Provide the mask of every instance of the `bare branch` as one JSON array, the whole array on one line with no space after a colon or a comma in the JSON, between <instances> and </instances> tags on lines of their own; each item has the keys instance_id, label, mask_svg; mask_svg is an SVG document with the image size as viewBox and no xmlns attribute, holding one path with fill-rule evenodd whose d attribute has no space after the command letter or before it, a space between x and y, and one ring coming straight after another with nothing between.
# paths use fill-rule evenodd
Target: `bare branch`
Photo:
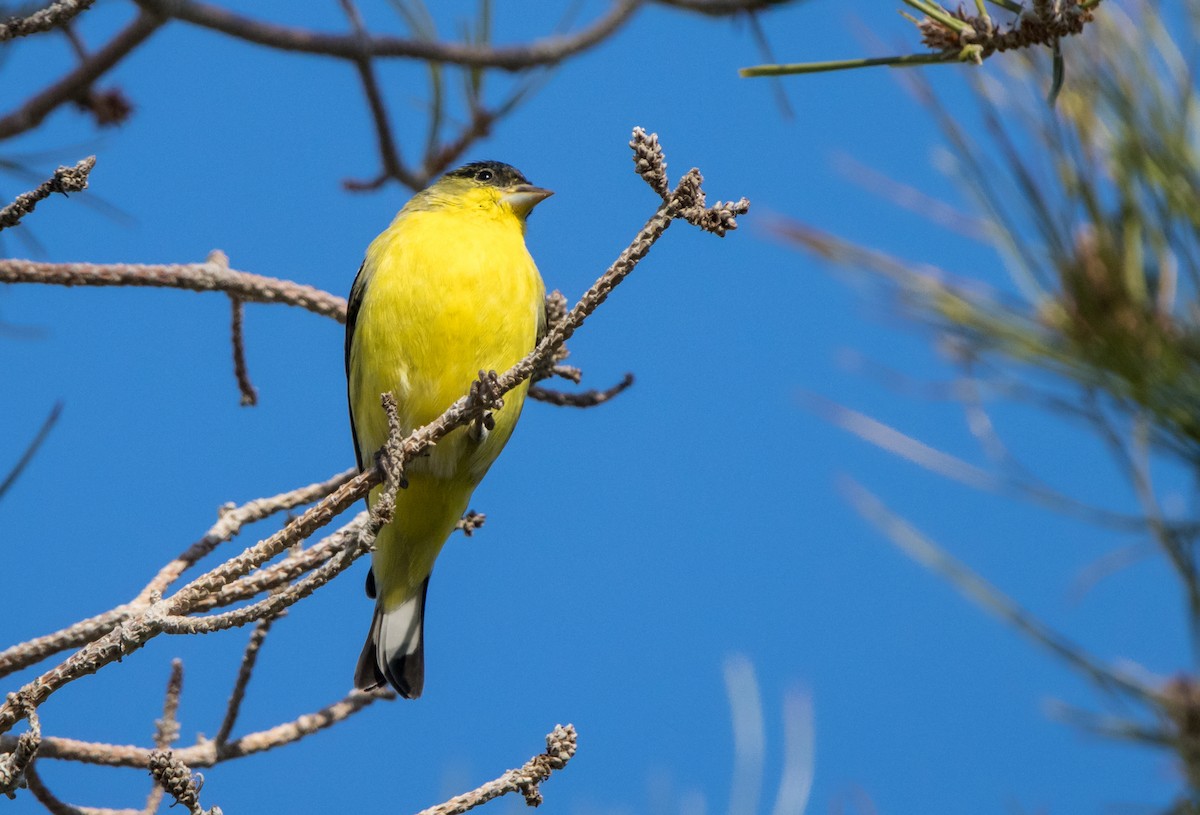
<instances>
[{"instance_id":1,"label":"bare branch","mask_svg":"<svg viewBox=\"0 0 1200 815\"><path fill-rule=\"evenodd\" d=\"M233 355L235 377L241 394L241 406L253 406L257 404L258 398L257 391L249 377L245 356L243 329L243 301L235 297L231 297L231 340Z\"/></svg>"},{"instance_id":2,"label":"bare branch","mask_svg":"<svg viewBox=\"0 0 1200 815\"><path fill-rule=\"evenodd\" d=\"M327 583L347 568L361 555L369 551L377 533L377 529L369 534L360 534L332 558L322 564L301 580L273 593L267 598L247 606L219 614L197 617L166 613L155 620L156 633L179 634L211 633L277 617L285 610ZM384 526L390 518L379 525Z\"/></svg>"},{"instance_id":3,"label":"bare branch","mask_svg":"<svg viewBox=\"0 0 1200 815\"><path fill-rule=\"evenodd\" d=\"M358 536L362 534L368 519L368 512L362 511L355 519L312 546L290 555L278 564L262 568L246 576L233 581L216 592L205 596L198 600L192 609L193 613L224 607L278 588L320 566L345 549Z\"/></svg>"},{"instance_id":4,"label":"bare branch","mask_svg":"<svg viewBox=\"0 0 1200 815\"><path fill-rule=\"evenodd\" d=\"M314 484L271 497L258 499L238 507L231 504L223 508L218 521L203 537L163 568L132 602L87 619L54 633L25 642L0 652L0 678L13 672L37 663L56 653L84 645L111 631L136 612L149 606L153 597L160 596L187 569L212 551L215 547L237 535L243 526L262 520L274 514L319 500L343 485L355 475L355 470L348 470L324 482ZM237 593L238 582L226 587L225 604L268 590L302 572L283 571L279 566L278 582L270 582L269 578L262 587L248 593Z\"/></svg>"},{"instance_id":5,"label":"bare branch","mask_svg":"<svg viewBox=\"0 0 1200 815\"><path fill-rule=\"evenodd\" d=\"M17 225L25 216L33 212L37 203L56 193L66 194L86 190L88 175L96 163L96 156L89 156L72 167L60 166L51 178L44 182L35 189L19 196L10 204L0 209L0 230Z\"/></svg>"},{"instance_id":6,"label":"bare branch","mask_svg":"<svg viewBox=\"0 0 1200 815\"><path fill-rule=\"evenodd\" d=\"M0 42L49 30L62 25L89 8L96 0L55 0L57 1L24 17L13 17L0 24Z\"/></svg>"},{"instance_id":7,"label":"bare branch","mask_svg":"<svg viewBox=\"0 0 1200 815\"><path fill-rule=\"evenodd\" d=\"M163 713L162 718L156 721L154 742L157 749L165 750L171 747L179 737L178 709L181 697L183 678L183 667L181 659L173 659L171 667L171 671L164 696Z\"/></svg>"},{"instance_id":8,"label":"bare branch","mask_svg":"<svg viewBox=\"0 0 1200 815\"><path fill-rule=\"evenodd\" d=\"M230 540L239 533L244 526L263 520L273 515L323 499L345 485L357 475L356 471L350 468L326 480L270 497L253 500L239 507L229 504L221 508L218 521L206 534L161 570L133 601L139 604L148 603L153 596L164 594L169 586L188 568L196 563L221 543Z\"/></svg>"},{"instance_id":9,"label":"bare branch","mask_svg":"<svg viewBox=\"0 0 1200 815\"><path fill-rule=\"evenodd\" d=\"M42 737L40 723L35 706L19 694L10 695L9 703L21 708L29 723L28 730L17 738L14 748L6 755L0 758L0 793L11 798L31 764L40 746Z\"/></svg>"},{"instance_id":10,"label":"bare branch","mask_svg":"<svg viewBox=\"0 0 1200 815\"><path fill-rule=\"evenodd\" d=\"M633 373L626 373L620 382L605 390L590 390L578 393L568 393L532 385L527 393L530 398L553 405L583 408L593 407L605 403L626 390L635 383Z\"/></svg>"},{"instance_id":11,"label":"bare branch","mask_svg":"<svg viewBox=\"0 0 1200 815\"><path fill-rule=\"evenodd\" d=\"M244 652L238 675L227 706L227 710L215 740L219 746L227 742L236 723L247 686L255 667L259 651L273 623L275 618L264 618L258 622L252 632Z\"/></svg>"},{"instance_id":12,"label":"bare branch","mask_svg":"<svg viewBox=\"0 0 1200 815\"><path fill-rule=\"evenodd\" d=\"M83 645L110 631L130 614L130 606L122 605L103 613L76 623L59 631L12 646L0 653L0 678L41 661L56 653Z\"/></svg>"},{"instance_id":13,"label":"bare branch","mask_svg":"<svg viewBox=\"0 0 1200 815\"><path fill-rule=\"evenodd\" d=\"M103 47L92 54L73 71L57 82L29 99L19 108L0 119L0 141L37 127L47 115L62 105L82 96L90 87L94 81L114 66L158 29L165 21L163 17L143 12Z\"/></svg>"},{"instance_id":14,"label":"bare branch","mask_svg":"<svg viewBox=\"0 0 1200 815\"><path fill-rule=\"evenodd\" d=\"M340 0L343 10L350 22L360 47L359 52L353 60L360 77L374 124L379 151L383 165L381 174L372 182L345 181L344 186L350 190L364 190L376 188L389 178L394 178L414 191L424 186L418 182L403 164L379 86L368 47L370 36L363 23L361 15L352 0Z\"/></svg>"},{"instance_id":15,"label":"bare branch","mask_svg":"<svg viewBox=\"0 0 1200 815\"><path fill-rule=\"evenodd\" d=\"M550 370L550 375L569 380L575 384L581 384L583 374L582 370L574 366L560 364L553 366Z\"/></svg>"},{"instance_id":16,"label":"bare branch","mask_svg":"<svg viewBox=\"0 0 1200 815\"><path fill-rule=\"evenodd\" d=\"M178 708L182 691L183 671L181 659L174 659L164 698L162 718L156 721L154 741L155 749L159 751L169 750L179 736ZM163 786L154 782L148 795L143 811L143 815L153 815L157 812L163 796Z\"/></svg>"},{"instance_id":17,"label":"bare branch","mask_svg":"<svg viewBox=\"0 0 1200 815\"><path fill-rule=\"evenodd\" d=\"M353 691L341 700L318 711L302 716L291 722L245 736L220 747L219 751L213 750L212 759L208 759L209 744L203 744L195 748L199 758L192 758L188 751L179 751L180 755L185 757L190 765L198 767L209 766L215 763L269 750L283 745L292 743L342 721L377 701L396 699L394 692L382 689L370 692Z\"/></svg>"},{"instance_id":18,"label":"bare branch","mask_svg":"<svg viewBox=\"0 0 1200 815\"><path fill-rule=\"evenodd\" d=\"M751 13L764 10L787 3L790 0L654 0L660 5L672 7L688 11L716 17L723 16L729 16L741 13Z\"/></svg>"},{"instance_id":19,"label":"bare branch","mask_svg":"<svg viewBox=\"0 0 1200 815\"><path fill-rule=\"evenodd\" d=\"M244 302L285 304L302 308L316 314L344 322L346 309L345 299L313 287L284 280L237 271L212 260L193 264L124 264L48 263L16 259L0 259L0 283L31 283L68 286L121 286L174 288L200 292L223 292Z\"/></svg>"},{"instance_id":20,"label":"bare branch","mask_svg":"<svg viewBox=\"0 0 1200 815\"><path fill-rule=\"evenodd\" d=\"M922 37L922 42L931 52L882 57L786 64L760 65L740 69L739 74L744 77L777 76L852 69L874 66L902 67L906 66L964 62L978 65L994 54L1010 50L1045 45L1055 49L1057 65L1061 66L1061 55L1056 50L1062 38L1079 34L1094 18L1094 7L1100 0L1060 0L1053 3L1035 1L1028 8L1016 3L1000 3L1015 14L1008 26L996 23L978 1L975 7L983 13L970 15L962 4L955 10L944 9L939 3L920 0L902 0L925 16L919 19L910 15L904 15L916 26ZM706 0L665 0L677 6L702 6ZM713 5L725 5L724 0L717 0Z\"/></svg>"},{"instance_id":21,"label":"bare branch","mask_svg":"<svg viewBox=\"0 0 1200 815\"><path fill-rule=\"evenodd\" d=\"M201 740L193 746L172 751L174 756L193 768L207 768L222 762L266 751L290 744L346 719L377 701L395 699L395 694L387 689L373 692L353 691L341 700L319 710L275 727L243 736L218 747L214 740ZM38 759L64 760L97 765L148 769L151 757L157 750L128 745L117 745L55 737L44 737ZM19 739L6 735L0 737L0 753L12 751Z\"/></svg>"},{"instance_id":22,"label":"bare branch","mask_svg":"<svg viewBox=\"0 0 1200 815\"><path fill-rule=\"evenodd\" d=\"M230 582L267 562L288 547L306 538L365 495L382 478L377 470L369 470L348 481L320 502L289 523L284 529L189 583L170 598L156 602L123 622L102 637L89 643L62 663L23 686L19 694L28 704L15 704L11 698L0 707L0 732L6 731L21 718L29 704L38 705L61 687L80 677L94 672L141 648L151 639L164 631L168 622L190 612L195 605ZM306 594L344 568L365 549L362 537L338 555L333 563L325 563L304 587ZM420 450L431 444L429 433L413 444ZM300 589L289 588L285 598L294 602ZM447 426L442 428L438 439L452 428ZM279 608L266 608L269 613Z\"/></svg>"},{"instance_id":23,"label":"bare branch","mask_svg":"<svg viewBox=\"0 0 1200 815\"><path fill-rule=\"evenodd\" d=\"M26 772L26 781L29 790L51 815L141 815L140 810L130 809L118 809L76 806L64 802L57 798L46 786L37 770L37 762L29 766Z\"/></svg>"},{"instance_id":24,"label":"bare branch","mask_svg":"<svg viewBox=\"0 0 1200 815\"><path fill-rule=\"evenodd\" d=\"M521 792L529 806L539 806L542 800L538 785L548 779L553 771L563 769L577 750L577 735L574 726L569 724L565 726L559 725L546 737L547 751L534 757L520 768L508 771L500 777L470 792L455 797L441 804L421 811L418 815L458 815L498 797L514 792Z\"/></svg>"},{"instance_id":25,"label":"bare branch","mask_svg":"<svg viewBox=\"0 0 1200 815\"><path fill-rule=\"evenodd\" d=\"M274 24L245 17L215 6L191 0L137 0L142 8L155 14L184 21L274 49L338 57L354 61L363 56L410 59L433 63L449 63L475 67L489 67L515 71L556 63L590 48L607 39L629 20L641 5L641 0L617 0L607 13L587 28L568 36L553 36L522 45L499 47L461 43L449 43L385 36L370 36L364 40L356 35L328 34Z\"/></svg>"}]
</instances>

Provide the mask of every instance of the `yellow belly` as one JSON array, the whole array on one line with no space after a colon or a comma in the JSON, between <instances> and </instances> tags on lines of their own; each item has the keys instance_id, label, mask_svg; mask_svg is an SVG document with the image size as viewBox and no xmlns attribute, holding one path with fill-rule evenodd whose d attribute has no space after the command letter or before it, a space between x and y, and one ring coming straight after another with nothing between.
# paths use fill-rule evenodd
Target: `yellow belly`
<instances>
[{"instance_id":1,"label":"yellow belly","mask_svg":"<svg viewBox=\"0 0 1200 815\"><path fill-rule=\"evenodd\" d=\"M505 371L534 348L543 299L543 284L524 244L521 223L513 216L458 209L406 213L369 246L363 272L367 277L350 348L349 389L359 451L366 464L387 439L387 423L379 399L383 392L395 393L406 433L432 421L466 392L481 370ZM373 562L376 584L385 609L395 607L412 595L429 574L441 547L465 510L474 489L511 435L524 401L525 386L506 394L504 406L494 415L495 427L480 442L470 438L465 429L457 429L435 446L427 456L410 463L405 475L409 485L398 494L395 520L380 533Z\"/></svg>"}]
</instances>

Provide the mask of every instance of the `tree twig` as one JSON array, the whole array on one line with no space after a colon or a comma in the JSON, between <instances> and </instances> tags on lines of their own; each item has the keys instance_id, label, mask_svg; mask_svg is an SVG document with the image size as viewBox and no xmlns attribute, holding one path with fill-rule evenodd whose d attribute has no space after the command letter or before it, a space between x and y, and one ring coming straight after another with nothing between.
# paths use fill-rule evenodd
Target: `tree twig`
<instances>
[{"instance_id":1,"label":"tree twig","mask_svg":"<svg viewBox=\"0 0 1200 815\"><path fill-rule=\"evenodd\" d=\"M141 810L131 809L119 809L77 806L63 802L52 793L41 778L36 761L26 770L26 779L29 791L46 809L52 815L142 815Z\"/></svg>"},{"instance_id":2,"label":"tree twig","mask_svg":"<svg viewBox=\"0 0 1200 815\"><path fill-rule=\"evenodd\" d=\"M617 0L605 14L588 27L568 36L553 36L522 45L498 47L465 43L453 43L375 35L363 40L356 35L329 34L279 25L242 16L216 6L192 0L137 0L141 7L156 14L212 29L233 37L275 49L337 57L354 61L363 56L410 59L433 63L449 63L482 68L488 67L514 71L555 63L586 50L606 40L627 22L642 4L642 0Z\"/></svg>"},{"instance_id":3,"label":"tree twig","mask_svg":"<svg viewBox=\"0 0 1200 815\"><path fill-rule=\"evenodd\" d=\"M234 270L213 259L202 263L186 264L126 264L48 263L16 259L0 259L0 283L31 283L67 286L120 286L174 288L200 292L223 292L244 302L284 304L301 308L344 323L346 307L345 299L308 285Z\"/></svg>"},{"instance_id":4,"label":"tree twig","mask_svg":"<svg viewBox=\"0 0 1200 815\"><path fill-rule=\"evenodd\" d=\"M60 400L52 408L35 436L19 459L0 484L0 500L17 480L33 458L53 427L59 419L64 404Z\"/></svg>"},{"instance_id":5,"label":"tree twig","mask_svg":"<svg viewBox=\"0 0 1200 815\"><path fill-rule=\"evenodd\" d=\"M38 203L56 193L65 194L84 191L87 187L88 175L95 165L96 157L90 156L78 162L72 167L60 166L50 178L31 191L18 196L12 203L0 209L0 230L17 225L25 216L33 212Z\"/></svg>"},{"instance_id":6,"label":"tree twig","mask_svg":"<svg viewBox=\"0 0 1200 815\"><path fill-rule=\"evenodd\" d=\"M243 301L231 295L231 341L235 376L241 396L240 402L242 406L253 406L257 404L258 398L257 390L250 379L245 358L245 351L243 331Z\"/></svg>"},{"instance_id":7,"label":"tree twig","mask_svg":"<svg viewBox=\"0 0 1200 815\"><path fill-rule=\"evenodd\" d=\"M158 751L168 751L178 738L180 730L178 719L178 709L182 690L183 674L182 660L173 659L164 699L162 718L156 721L154 741L154 749ZM143 815L153 815L157 812L163 796L163 786L155 782L151 786L143 811Z\"/></svg>"},{"instance_id":8,"label":"tree twig","mask_svg":"<svg viewBox=\"0 0 1200 815\"><path fill-rule=\"evenodd\" d=\"M538 785L547 780L553 771L563 769L577 750L577 734L572 724L556 726L546 737L547 750L543 753L535 756L518 769L510 770L498 778L470 792L455 797L441 804L421 811L418 815L458 815L503 795L520 791L529 806L538 806L543 801Z\"/></svg>"},{"instance_id":9,"label":"tree twig","mask_svg":"<svg viewBox=\"0 0 1200 815\"><path fill-rule=\"evenodd\" d=\"M553 405L581 408L588 408L603 404L626 390L634 384L634 377L632 373L626 373L622 380L607 389L601 390L590 390L577 393L569 393L546 388L539 386L531 386L528 392L530 398Z\"/></svg>"},{"instance_id":10,"label":"tree twig","mask_svg":"<svg viewBox=\"0 0 1200 815\"><path fill-rule=\"evenodd\" d=\"M59 631L18 644L0 652L0 678L41 661L56 653L84 645L107 633L137 612L149 606L153 598L162 594L187 569L208 554L218 545L235 537L244 526L322 498L344 484L357 473L353 470L347 470L327 480L271 497L256 499L239 507L231 504L223 507L218 521L206 534L163 568L131 602L77 623ZM226 587L225 604L271 589L279 583L270 581L271 574L267 574L262 587L245 594L237 593L238 582ZM302 572L283 571L290 562L286 561L278 569L278 582L284 582Z\"/></svg>"},{"instance_id":11,"label":"tree twig","mask_svg":"<svg viewBox=\"0 0 1200 815\"><path fill-rule=\"evenodd\" d=\"M728 16L736 14L764 11L774 6L781 6L790 0L655 0L658 4L683 10L713 16Z\"/></svg>"},{"instance_id":12,"label":"tree twig","mask_svg":"<svg viewBox=\"0 0 1200 815\"><path fill-rule=\"evenodd\" d=\"M378 148L382 163L382 171L375 182L344 182L345 188L353 190L363 190L377 187L389 178L393 178L415 191L422 187L405 166L401 158L372 62L368 46L370 35L366 29L359 11L352 0L339 0L360 45L360 52L353 60L361 81L375 128Z\"/></svg>"},{"instance_id":13,"label":"tree twig","mask_svg":"<svg viewBox=\"0 0 1200 815\"><path fill-rule=\"evenodd\" d=\"M49 30L62 25L89 8L96 0L57 0L49 5L23 17L13 17L4 22L0 22L0 42Z\"/></svg>"},{"instance_id":14,"label":"tree twig","mask_svg":"<svg viewBox=\"0 0 1200 815\"><path fill-rule=\"evenodd\" d=\"M996 53L1035 46L1056 47L1061 38L1081 34L1085 25L1094 19L1092 8L1097 3L1086 0L1064 0L1052 4L1035 2L1028 8L1017 7L1014 18L1007 26L996 24L988 14L970 15L963 6L950 12L937 3L920 0L901 0L924 15L921 19L905 14L921 34L922 42L931 52L882 57L753 66L740 69L739 75L743 77L781 76L877 66L902 67L916 65L966 62L977 64ZM1061 65L1060 54L1055 63Z\"/></svg>"},{"instance_id":15,"label":"tree twig","mask_svg":"<svg viewBox=\"0 0 1200 815\"><path fill-rule=\"evenodd\" d=\"M237 677L229 700L224 718L215 738L218 748L223 744L227 743L238 718L247 687L254 670L260 649L276 618L269 617L260 620L255 626L245 648Z\"/></svg>"},{"instance_id":16,"label":"tree twig","mask_svg":"<svg viewBox=\"0 0 1200 815\"><path fill-rule=\"evenodd\" d=\"M99 50L91 53L78 67L60 80L27 100L18 108L0 119L0 141L37 127L52 112L60 106L82 96L98 78L113 67L152 34L165 22L165 18L142 11L130 24Z\"/></svg>"},{"instance_id":17,"label":"tree twig","mask_svg":"<svg viewBox=\"0 0 1200 815\"><path fill-rule=\"evenodd\" d=\"M394 699L396 695L388 690L369 692L353 691L342 699L321 709L268 729L252 733L225 743L219 750L214 740L199 740L195 745L172 750L173 754L192 768L208 768L222 762L274 749L300 740L346 719L377 701ZM151 756L156 750L152 748L84 741L59 737L44 737L38 755L39 760L59 760L106 766L148 769ZM11 752L18 740L14 736L0 736L0 752Z\"/></svg>"},{"instance_id":18,"label":"tree twig","mask_svg":"<svg viewBox=\"0 0 1200 815\"><path fill-rule=\"evenodd\" d=\"M13 797L15 789L19 786L27 770L31 765L40 747L42 739L40 720L35 707L26 697L19 693L10 695L8 703L20 708L28 722L28 730L15 739L15 743L12 750L0 757L0 795Z\"/></svg>"}]
</instances>

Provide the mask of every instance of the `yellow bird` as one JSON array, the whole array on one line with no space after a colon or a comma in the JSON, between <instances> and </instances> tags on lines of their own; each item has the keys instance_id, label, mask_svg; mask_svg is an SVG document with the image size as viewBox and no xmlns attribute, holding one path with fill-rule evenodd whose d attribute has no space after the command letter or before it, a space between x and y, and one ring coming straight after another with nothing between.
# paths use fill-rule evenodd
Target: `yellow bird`
<instances>
[{"instance_id":1,"label":"yellow bird","mask_svg":"<svg viewBox=\"0 0 1200 815\"><path fill-rule=\"evenodd\" d=\"M525 220L535 206L553 193L530 184L518 170L500 162L471 163L448 173L412 198L369 248L350 292L345 350L351 427L360 469L371 461L388 436L387 420L379 399L384 392L394 393L405 433L431 422L467 392L482 370L505 371L531 351L544 328L544 285L524 242ZM366 591L376 602L374 618L355 673L355 687L368 690L389 684L407 699L421 696L424 677L423 624L426 593L435 558L467 508L470 496L512 434L528 389L525 385L507 393L491 427L458 428L406 468L407 487L398 491L394 520L379 532ZM377 487L367 501L372 504L380 493Z\"/></svg>"}]
</instances>

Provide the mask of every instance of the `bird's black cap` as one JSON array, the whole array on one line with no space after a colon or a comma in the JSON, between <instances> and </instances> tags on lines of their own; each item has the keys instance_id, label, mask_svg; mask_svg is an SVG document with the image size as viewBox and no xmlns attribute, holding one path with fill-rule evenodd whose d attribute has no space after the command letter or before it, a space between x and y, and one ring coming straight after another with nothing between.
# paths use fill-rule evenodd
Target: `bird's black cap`
<instances>
[{"instance_id":1,"label":"bird's black cap","mask_svg":"<svg viewBox=\"0 0 1200 815\"><path fill-rule=\"evenodd\" d=\"M482 184L504 188L530 183L523 174L513 166L498 161L480 161L469 163L447 173L445 178L468 179Z\"/></svg>"}]
</instances>

